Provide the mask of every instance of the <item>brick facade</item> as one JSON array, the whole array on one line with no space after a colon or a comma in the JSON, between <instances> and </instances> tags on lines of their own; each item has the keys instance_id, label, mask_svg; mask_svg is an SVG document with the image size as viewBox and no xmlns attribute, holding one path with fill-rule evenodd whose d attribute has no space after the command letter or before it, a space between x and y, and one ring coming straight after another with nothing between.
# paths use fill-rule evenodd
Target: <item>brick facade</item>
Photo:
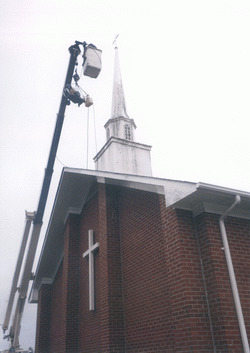
<instances>
[{"instance_id":1,"label":"brick facade","mask_svg":"<svg viewBox=\"0 0 250 353\"><path fill-rule=\"evenodd\" d=\"M39 295L36 353L91 353L112 352L119 353L170 352L186 352L208 353L212 352L239 353L243 351L240 336L219 229L218 215L204 213L196 217L189 211L166 208L164 196L155 193L96 183L80 215L70 215L65 225L64 238L64 257L52 284L42 285ZM250 278L249 274L250 262L250 222L242 219L228 218L226 226L247 329L250 334ZM95 311L88 311L88 259L81 256L88 248L88 229L94 229L94 241L100 243L99 249L95 254Z\"/></svg>"},{"instance_id":2,"label":"brick facade","mask_svg":"<svg viewBox=\"0 0 250 353\"><path fill-rule=\"evenodd\" d=\"M36 340L36 351L40 352L41 353L46 353L50 351L50 332L51 310L51 285L47 284L43 284L39 292L39 296L37 316Z\"/></svg>"},{"instance_id":3,"label":"brick facade","mask_svg":"<svg viewBox=\"0 0 250 353\"><path fill-rule=\"evenodd\" d=\"M202 264L211 318L215 345L218 350L222 352L242 352L242 346L232 293L220 233L218 225L219 217L211 214L204 214L196 220L198 237L202 260ZM249 310L250 298L249 293L250 283L250 279L248 270L250 265L250 250L249 246L250 234L250 225L249 221L232 218L228 218L226 225L229 244L240 297L247 331L250 332L250 314Z\"/></svg>"}]
</instances>

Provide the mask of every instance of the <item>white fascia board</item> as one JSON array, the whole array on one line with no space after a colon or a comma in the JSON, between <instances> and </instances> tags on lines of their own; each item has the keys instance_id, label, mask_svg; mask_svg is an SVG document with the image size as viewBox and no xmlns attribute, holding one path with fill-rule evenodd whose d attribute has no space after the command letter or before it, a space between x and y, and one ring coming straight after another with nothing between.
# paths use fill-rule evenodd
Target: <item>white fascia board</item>
<instances>
[{"instance_id":1,"label":"white fascia board","mask_svg":"<svg viewBox=\"0 0 250 353\"><path fill-rule=\"evenodd\" d=\"M171 206L180 200L187 197L195 192L197 188L197 184L195 183L186 182L170 180L166 180L164 186L165 190L165 194L166 206L169 207Z\"/></svg>"},{"instance_id":2,"label":"white fascia board","mask_svg":"<svg viewBox=\"0 0 250 353\"><path fill-rule=\"evenodd\" d=\"M121 186L131 188L137 190L141 190L150 192L154 192L158 194L164 194L166 201L166 207L170 206L178 201L183 198L195 192L199 184L190 182L173 180L167 179L157 178L149 176L144 176L129 174L118 173L102 171L86 170L81 169L65 168L65 172L76 173L89 174L97 177L97 182L103 183Z\"/></svg>"},{"instance_id":3,"label":"white fascia board","mask_svg":"<svg viewBox=\"0 0 250 353\"><path fill-rule=\"evenodd\" d=\"M201 189L215 191L230 194L234 195L238 195L244 197L250 198L250 193L245 191L234 189L224 187L211 184L210 184L199 182L197 185L197 189Z\"/></svg>"}]
</instances>

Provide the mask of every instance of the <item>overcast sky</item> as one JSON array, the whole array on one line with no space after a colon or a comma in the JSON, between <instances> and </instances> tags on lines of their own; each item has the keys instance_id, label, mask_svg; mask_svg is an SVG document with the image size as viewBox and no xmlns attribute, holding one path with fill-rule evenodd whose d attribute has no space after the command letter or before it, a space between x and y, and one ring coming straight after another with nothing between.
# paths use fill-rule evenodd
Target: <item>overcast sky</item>
<instances>
[{"instance_id":1,"label":"overcast sky","mask_svg":"<svg viewBox=\"0 0 250 353\"><path fill-rule=\"evenodd\" d=\"M13 274L24 227L25 210L35 211L37 206L69 59L68 47L76 40L94 44L103 51L103 65L101 75L96 79L83 78L79 84L94 99L94 106L89 109L72 105L67 109L60 143L38 251L41 247L60 174L63 166L95 169L92 159L105 142L104 124L110 118L114 59L113 39L119 34L117 42L128 114L137 124L136 141L152 145L152 165L154 177L209 183L250 192L249 135L250 95L250 2L246 0L132 0L51 1L1 0L0 5L0 79L1 102L0 107L0 274L0 323L3 322ZM25 309L22 325L21 344L26 348L34 345L36 306L28 303ZM87 122L89 118L89 143L87 164ZM0 338L0 348L8 347L8 343Z\"/></svg>"}]
</instances>

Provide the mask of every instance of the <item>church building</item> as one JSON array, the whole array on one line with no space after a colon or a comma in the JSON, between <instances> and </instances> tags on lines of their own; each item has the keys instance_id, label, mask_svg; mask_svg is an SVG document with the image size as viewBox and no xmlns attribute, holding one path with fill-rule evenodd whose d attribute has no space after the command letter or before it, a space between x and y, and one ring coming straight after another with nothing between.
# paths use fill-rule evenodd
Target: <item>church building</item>
<instances>
[{"instance_id":1,"label":"church building","mask_svg":"<svg viewBox=\"0 0 250 353\"><path fill-rule=\"evenodd\" d=\"M234 353L249 352L250 316L250 193L212 185L157 178L152 176L150 154L151 146L135 142L135 122L127 114L117 51L116 47L112 107L111 116L105 125L107 141L94 159L97 170L67 168L63 169L29 299L32 303L38 303L36 339L36 353L160 353Z\"/></svg>"}]
</instances>

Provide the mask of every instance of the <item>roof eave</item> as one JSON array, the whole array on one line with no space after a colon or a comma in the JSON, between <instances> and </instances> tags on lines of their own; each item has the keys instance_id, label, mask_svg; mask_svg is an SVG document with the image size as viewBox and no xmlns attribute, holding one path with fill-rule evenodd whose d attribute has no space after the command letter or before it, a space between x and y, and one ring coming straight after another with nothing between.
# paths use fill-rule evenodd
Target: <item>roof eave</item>
<instances>
[{"instance_id":1,"label":"roof eave","mask_svg":"<svg viewBox=\"0 0 250 353\"><path fill-rule=\"evenodd\" d=\"M240 204L231 212L230 216L246 219L250 219L250 193L243 191L209 184L203 183L197 183L195 192L194 192L179 200L172 204L171 206L177 209L183 209L187 210L192 211L194 217L204 212L222 215L234 202L236 195L240 196L241 200Z\"/></svg>"}]
</instances>

